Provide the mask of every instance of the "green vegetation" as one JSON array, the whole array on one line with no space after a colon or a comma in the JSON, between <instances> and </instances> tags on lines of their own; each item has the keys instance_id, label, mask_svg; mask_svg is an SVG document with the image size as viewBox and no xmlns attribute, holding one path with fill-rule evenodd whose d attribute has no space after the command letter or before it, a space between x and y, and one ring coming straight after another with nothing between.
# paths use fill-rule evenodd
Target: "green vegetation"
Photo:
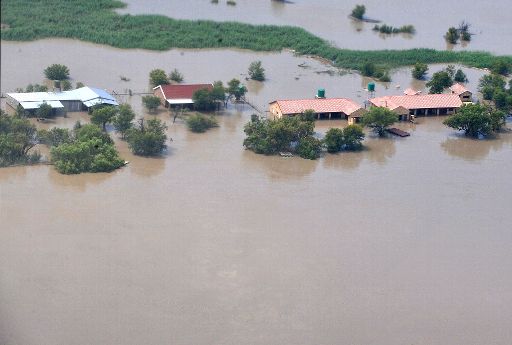
<instances>
[{"instance_id":1,"label":"green vegetation","mask_svg":"<svg viewBox=\"0 0 512 345\"><path fill-rule=\"evenodd\" d=\"M277 51L287 48L294 50L298 54L316 55L331 61L338 67L359 70L365 62L369 62L389 68L415 64L416 62L429 63L458 63L481 68L489 68L499 57L483 52L455 51L438 51L431 49L356 51L336 48L324 40L309 33L302 28L266 25L253 25L230 22L176 20L167 17L155 15L120 15L112 10L125 6L121 2L112 0L99 0L93 1L71 0L66 1L54 0L41 1L3 0L1 4L2 22L9 25L9 29L1 31L1 39L22 41L53 37L59 37L77 39L124 48L139 48L155 50L165 50L171 48L239 48L260 51ZM512 56L504 56L503 60L511 64Z\"/></svg>"},{"instance_id":2,"label":"green vegetation","mask_svg":"<svg viewBox=\"0 0 512 345\"><path fill-rule=\"evenodd\" d=\"M412 70L412 74L413 78L420 80L424 79L425 76L428 70L428 65L423 63L417 62L414 66Z\"/></svg>"},{"instance_id":3,"label":"green vegetation","mask_svg":"<svg viewBox=\"0 0 512 345\"><path fill-rule=\"evenodd\" d=\"M142 97L142 101L144 105L148 111L153 112L159 107L161 101L159 97L158 96L148 95Z\"/></svg>"},{"instance_id":4,"label":"green vegetation","mask_svg":"<svg viewBox=\"0 0 512 345\"><path fill-rule=\"evenodd\" d=\"M445 89L453 85L453 81L450 75L447 71L443 70L444 71L435 72L433 75L431 80L426 83L426 86L429 87L429 93L434 94L439 94L443 93L444 89Z\"/></svg>"},{"instance_id":5,"label":"green vegetation","mask_svg":"<svg viewBox=\"0 0 512 345\"><path fill-rule=\"evenodd\" d=\"M37 144L37 132L35 126L30 123L28 119L18 116L10 116L2 110L0 108L0 167L3 167L18 164L27 164L39 162L40 155L38 152L28 153Z\"/></svg>"},{"instance_id":6,"label":"green vegetation","mask_svg":"<svg viewBox=\"0 0 512 345\"><path fill-rule=\"evenodd\" d=\"M228 82L227 93L231 96L235 97L235 100L238 101L246 94L247 90L247 88L242 84L241 84L240 80L236 79L233 79Z\"/></svg>"},{"instance_id":7,"label":"green vegetation","mask_svg":"<svg viewBox=\"0 0 512 345\"><path fill-rule=\"evenodd\" d=\"M508 113L512 112L512 81L509 81L509 88L505 89L506 83L503 77L497 74L491 74L489 75L485 75L480 79L479 84L479 91L482 93L484 100L492 101L497 109Z\"/></svg>"},{"instance_id":8,"label":"green vegetation","mask_svg":"<svg viewBox=\"0 0 512 345\"><path fill-rule=\"evenodd\" d=\"M40 85L36 83L37 84L29 84L24 92L44 92L48 91L48 90L47 86L43 85ZM22 92L24 91L22 90L21 90Z\"/></svg>"},{"instance_id":9,"label":"green vegetation","mask_svg":"<svg viewBox=\"0 0 512 345\"><path fill-rule=\"evenodd\" d=\"M227 5L232 6L236 6L236 1L232 0L228 0L226 3Z\"/></svg>"},{"instance_id":10,"label":"green vegetation","mask_svg":"<svg viewBox=\"0 0 512 345\"><path fill-rule=\"evenodd\" d=\"M480 136L488 136L496 132L500 131L505 124L505 113L498 111L494 111L479 104L468 104L461 107L457 113L447 118L443 123L450 127L460 131L464 131L466 136L477 138Z\"/></svg>"},{"instance_id":11,"label":"green vegetation","mask_svg":"<svg viewBox=\"0 0 512 345\"><path fill-rule=\"evenodd\" d=\"M102 106L98 107L95 107L92 112L91 115L91 122L94 124L103 128L103 130L106 130L106 124L112 122L112 121L117 113L118 109L116 107L112 106Z\"/></svg>"},{"instance_id":12,"label":"green vegetation","mask_svg":"<svg viewBox=\"0 0 512 345\"><path fill-rule=\"evenodd\" d=\"M147 121L141 119L138 124L138 125L127 130L126 135L126 139L130 148L135 155L146 156L156 156L161 154L166 148L167 137L165 133L167 127L160 119L151 119Z\"/></svg>"},{"instance_id":13,"label":"green vegetation","mask_svg":"<svg viewBox=\"0 0 512 345\"><path fill-rule=\"evenodd\" d=\"M37 108L36 113L36 117L39 118L47 119L53 116L54 114L53 108L48 104L44 102Z\"/></svg>"},{"instance_id":14,"label":"green vegetation","mask_svg":"<svg viewBox=\"0 0 512 345\"><path fill-rule=\"evenodd\" d=\"M132 126L132 122L135 118L135 114L132 109L130 105L126 104L121 104L118 109L118 111L112 121L114 127L117 132L121 133L122 137L125 138L127 132Z\"/></svg>"},{"instance_id":15,"label":"green vegetation","mask_svg":"<svg viewBox=\"0 0 512 345\"><path fill-rule=\"evenodd\" d=\"M177 83L181 83L184 79L184 77L182 73L181 73L176 69L174 69L169 75L169 80L173 81Z\"/></svg>"},{"instance_id":16,"label":"green vegetation","mask_svg":"<svg viewBox=\"0 0 512 345\"><path fill-rule=\"evenodd\" d=\"M377 31L384 34L393 34L404 33L413 34L415 33L415 29L413 25L405 25L398 28L384 24L383 24L379 26L378 24L374 26L373 31Z\"/></svg>"},{"instance_id":17,"label":"green vegetation","mask_svg":"<svg viewBox=\"0 0 512 345\"><path fill-rule=\"evenodd\" d=\"M161 85L169 84L169 80L164 70L160 69L155 69L151 71L150 70L149 78L150 84L154 87Z\"/></svg>"},{"instance_id":18,"label":"green vegetation","mask_svg":"<svg viewBox=\"0 0 512 345\"><path fill-rule=\"evenodd\" d=\"M362 148L362 142L364 139L365 135L361 126L357 125L350 125L343 129L336 128L332 128L328 130L323 141L326 148L329 153L335 153L344 150L353 151L358 150Z\"/></svg>"},{"instance_id":19,"label":"green vegetation","mask_svg":"<svg viewBox=\"0 0 512 345\"><path fill-rule=\"evenodd\" d=\"M202 133L214 127L218 127L218 123L216 119L212 116L208 116L196 113L187 117L186 122L189 129L193 132L198 133Z\"/></svg>"},{"instance_id":20,"label":"green vegetation","mask_svg":"<svg viewBox=\"0 0 512 345\"><path fill-rule=\"evenodd\" d=\"M471 41L471 36L473 35L469 32L470 24L464 21L463 21L459 24L458 28L452 27L450 27L445 35L445 38L448 43L453 44L457 44L458 40L460 39L467 42Z\"/></svg>"},{"instance_id":21,"label":"green vegetation","mask_svg":"<svg viewBox=\"0 0 512 345\"><path fill-rule=\"evenodd\" d=\"M372 107L364 116L362 119L362 124L365 126L370 128L376 133L380 136L385 136L387 127L391 126L394 123L398 120L397 115L389 109L382 107Z\"/></svg>"},{"instance_id":22,"label":"green vegetation","mask_svg":"<svg viewBox=\"0 0 512 345\"><path fill-rule=\"evenodd\" d=\"M207 88L199 90L194 93L192 98L194 102L194 108L199 111L210 111L215 110L218 104L222 103L225 99L225 93L226 91L223 85L222 81L216 81L213 85L213 89L211 90L207 89Z\"/></svg>"},{"instance_id":23,"label":"green vegetation","mask_svg":"<svg viewBox=\"0 0 512 345\"><path fill-rule=\"evenodd\" d=\"M357 19L362 20L366 11L366 9L364 5L356 5L356 6L352 11L351 16Z\"/></svg>"},{"instance_id":24,"label":"green vegetation","mask_svg":"<svg viewBox=\"0 0 512 345\"><path fill-rule=\"evenodd\" d=\"M259 81L264 81L265 79L265 70L262 66L262 62L260 61L255 61L250 64L250 65L248 69L248 73L251 79Z\"/></svg>"},{"instance_id":25,"label":"green vegetation","mask_svg":"<svg viewBox=\"0 0 512 345\"><path fill-rule=\"evenodd\" d=\"M453 78L453 79L455 82L464 83L468 81L467 77L464 72L460 69L458 69L455 74Z\"/></svg>"},{"instance_id":26,"label":"green vegetation","mask_svg":"<svg viewBox=\"0 0 512 345\"><path fill-rule=\"evenodd\" d=\"M58 142L58 145L51 148L51 153L52 161L59 172L65 174L76 174L86 172L110 172L122 166L124 162L119 156L111 138L97 126L93 124L89 124L76 127L72 132L68 134L70 141Z\"/></svg>"},{"instance_id":27,"label":"green vegetation","mask_svg":"<svg viewBox=\"0 0 512 345\"><path fill-rule=\"evenodd\" d=\"M85 86L82 82L77 82L76 85L75 89L77 89L81 88Z\"/></svg>"},{"instance_id":28,"label":"green vegetation","mask_svg":"<svg viewBox=\"0 0 512 345\"><path fill-rule=\"evenodd\" d=\"M44 144L51 147L58 146L65 143L70 143L73 141L72 134L68 129L54 127L53 129L47 130L44 129L38 130L37 135L39 143Z\"/></svg>"},{"instance_id":29,"label":"green vegetation","mask_svg":"<svg viewBox=\"0 0 512 345\"><path fill-rule=\"evenodd\" d=\"M365 62L360 69L363 76L371 77L383 82L390 82L391 80L387 67L380 65L382 66L376 66L374 63L370 62Z\"/></svg>"},{"instance_id":30,"label":"green vegetation","mask_svg":"<svg viewBox=\"0 0 512 345\"><path fill-rule=\"evenodd\" d=\"M70 81L68 80L63 80L61 83L61 89L64 91L70 90L72 89L72 85Z\"/></svg>"},{"instance_id":31,"label":"green vegetation","mask_svg":"<svg viewBox=\"0 0 512 345\"><path fill-rule=\"evenodd\" d=\"M246 137L243 144L246 148L259 154L271 155L276 154L282 151L291 152L296 152L299 156L309 159L314 159L318 157L321 147L321 143L313 137L314 131L314 121L309 121L300 116L290 117L286 117L274 120L263 119L253 116L251 121L245 125L244 130Z\"/></svg>"},{"instance_id":32,"label":"green vegetation","mask_svg":"<svg viewBox=\"0 0 512 345\"><path fill-rule=\"evenodd\" d=\"M47 79L59 81L64 80L69 78L69 70L67 66L60 64L54 64L50 66L49 66L44 70L44 74ZM3 31L2 33L2 40L3 38ZM3 12L3 7L2 10Z\"/></svg>"},{"instance_id":33,"label":"green vegetation","mask_svg":"<svg viewBox=\"0 0 512 345\"><path fill-rule=\"evenodd\" d=\"M456 28L454 27L450 27L445 35L445 38L447 42L451 44L455 44L457 43L459 38L459 34Z\"/></svg>"},{"instance_id":34,"label":"green vegetation","mask_svg":"<svg viewBox=\"0 0 512 345\"><path fill-rule=\"evenodd\" d=\"M497 59L499 60L494 61L491 67L491 72L497 74L501 75L506 76L512 71L512 63L505 61L507 60L501 59Z\"/></svg>"}]
</instances>

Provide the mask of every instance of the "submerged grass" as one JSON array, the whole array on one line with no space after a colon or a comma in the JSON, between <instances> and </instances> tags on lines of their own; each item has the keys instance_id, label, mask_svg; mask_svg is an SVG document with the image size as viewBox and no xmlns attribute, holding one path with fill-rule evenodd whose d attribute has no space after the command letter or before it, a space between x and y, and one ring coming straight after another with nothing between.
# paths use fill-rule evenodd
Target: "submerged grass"
<instances>
[{"instance_id":1,"label":"submerged grass","mask_svg":"<svg viewBox=\"0 0 512 345\"><path fill-rule=\"evenodd\" d=\"M498 59L502 59L512 65L512 56L495 56L486 52L467 52L439 51L431 49L361 51L335 48L324 40L298 27L263 25L254 25L232 22L225 22L178 20L158 15L120 15L113 10L125 6L123 2L112 0L47 0L43 1L17 0L1 0L2 24L6 24L10 27L1 30L1 40L26 41L54 37L77 39L122 48L140 48L154 50L166 50L172 48L239 48L257 51L278 51L289 48L299 54L314 55L327 59L338 67L361 70L363 64L370 62L385 68L391 68L419 63L458 63L473 67L488 68Z\"/></svg>"}]
</instances>

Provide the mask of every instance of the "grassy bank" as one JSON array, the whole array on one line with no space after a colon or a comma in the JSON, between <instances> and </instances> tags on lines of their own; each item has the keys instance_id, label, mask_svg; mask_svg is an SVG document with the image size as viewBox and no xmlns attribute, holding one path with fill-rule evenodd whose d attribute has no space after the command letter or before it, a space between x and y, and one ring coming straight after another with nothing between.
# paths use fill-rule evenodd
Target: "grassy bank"
<instances>
[{"instance_id":1,"label":"grassy bank","mask_svg":"<svg viewBox=\"0 0 512 345\"><path fill-rule=\"evenodd\" d=\"M294 50L298 53L316 55L329 60L339 67L359 70L364 63L369 62L386 67L396 67L413 64L417 62L432 63L460 63L468 66L485 68L491 66L496 59L501 58L512 64L512 56L499 57L483 52L462 52L438 51L431 49L360 51L335 48L321 38L315 36L300 28L264 25L253 25L230 22L176 20L164 16L152 15L119 15L112 10L125 6L122 2L110 0L69 0L65 1L55 0L36 1L22 0L1 0L2 23L10 25L8 29L1 29L1 39L23 41L54 37L78 39L123 48L140 48L154 50L166 50L170 48L240 48L258 51L278 51L286 48Z\"/></svg>"}]
</instances>

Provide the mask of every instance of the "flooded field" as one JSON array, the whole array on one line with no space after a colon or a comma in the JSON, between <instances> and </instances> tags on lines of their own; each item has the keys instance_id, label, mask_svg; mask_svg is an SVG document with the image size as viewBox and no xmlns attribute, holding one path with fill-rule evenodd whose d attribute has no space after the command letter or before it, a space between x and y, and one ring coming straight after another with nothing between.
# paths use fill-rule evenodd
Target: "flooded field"
<instances>
[{"instance_id":1,"label":"flooded field","mask_svg":"<svg viewBox=\"0 0 512 345\"><path fill-rule=\"evenodd\" d=\"M467 139L442 125L442 117L420 118L417 125L403 123L400 127L411 132L411 138L367 138L364 152L328 155L316 161L255 155L242 149L243 126L255 111L248 106L230 107L218 115L220 127L201 135L188 132L180 118L174 125L166 110L155 115L169 123L169 152L159 159L134 157L121 139L115 142L130 165L110 174L59 175L50 165L0 169L0 344L205 344L373 344L377 345L416 344L509 344L511 339L512 303L511 251L512 133L504 133L494 140L478 141ZM57 62L70 66L72 80L118 92L147 92L147 75L152 68L180 69L188 83L243 78L250 61L262 60L269 80L264 83L248 82L249 100L262 112L273 98L311 97L320 86L331 96L349 97L362 103L367 96L363 89L369 81L356 74L338 71L315 60L284 53L267 54L230 50L176 50L165 52L122 50L65 40L46 40L28 43L1 42L1 92L42 81L44 67ZM423 88L425 83L411 80L408 68L392 72L393 83L377 84L377 95L401 93L405 87ZM88 115L75 113L47 125L70 126ZM140 95L118 97L131 104L140 116L151 117L142 110ZM346 125L345 121L317 122L317 132ZM464 68L473 91L483 72ZM431 72L444 67L432 65ZM297 67L305 61L307 68Z\"/></svg>"},{"instance_id":2,"label":"flooded field","mask_svg":"<svg viewBox=\"0 0 512 345\"><path fill-rule=\"evenodd\" d=\"M415 35L395 35L391 36L381 35L372 31L374 24L355 22L347 18L357 2L333 0L325 0L320 2L316 0L272 1L236 0L237 6L227 6L225 0L221 0L218 5L206 0L157 0L149 2L137 0L124 0L128 7L118 12L134 14L159 14L181 19L207 19L217 21L240 21L248 23L300 26L342 48L365 50L370 49L395 49L418 48L485 50L500 54L512 54L512 46L508 43L512 34L510 23L510 0L484 1L480 0L467 3L439 1L403 0L384 2L376 0L364 1L367 16L393 26L414 25L417 31ZM469 44L465 45L448 46L442 37L450 26L457 26L463 20L472 24L471 32L475 34Z\"/></svg>"}]
</instances>

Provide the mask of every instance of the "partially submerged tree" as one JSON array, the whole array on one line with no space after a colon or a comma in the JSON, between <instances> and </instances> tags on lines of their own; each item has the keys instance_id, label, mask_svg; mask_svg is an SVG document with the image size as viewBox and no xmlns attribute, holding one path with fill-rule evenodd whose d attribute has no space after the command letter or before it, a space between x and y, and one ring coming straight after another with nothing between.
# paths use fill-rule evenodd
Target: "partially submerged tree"
<instances>
[{"instance_id":1,"label":"partially submerged tree","mask_svg":"<svg viewBox=\"0 0 512 345\"><path fill-rule=\"evenodd\" d=\"M169 80L177 83L181 83L184 79L184 77L182 73L181 73L176 69L174 69L169 75Z\"/></svg>"},{"instance_id":2,"label":"partially submerged tree","mask_svg":"<svg viewBox=\"0 0 512 345\"><path fill-rule=\"evenodd\" d=\"M326 133L325 137L324 138L324 145L326 146L327 152L331 153L335 153L341 151L344 143L344 140L343 129L337 128L330 128Z\"/></svg>"},{"instance_id":3,"label":"partially submerged tree","mask_svg":"<svg viewBox=\"0 0 512 345\"><path fill-rule=\"evenodd\" d=\"M453 81L448 72L446 71L440 71L434 73L431 80L430 81L426 83L426 86L430 88L428 93L435 94L440 94L448 87L452 86L453 82Z\"/></svg>"},{"instance_id":4,"label":"partially submerged tree","mask_svg":"<svg viewBox=\"0 0 512 345\"><path fill-rule=\"evenodd\" d=\"M214 127L218 127L218 123L216 119L212 116L208 116L196 113L196 114L188 116L186 120L186 124L191 131L197 133L202 133Z\"/></svg>"},{"instance_id":5,"label":"partially submerged tree","mask_svg":"<svg viewBox=\"0 0 512 345\"><path fill-rule=\"evenodd\" d=\"M52 106L45 102L44 102L37 108L36 112L36 116L39 118L47 119L53 116L54 112Z\"/></svg>"},{"instance_id":6,"label":"partially submerged tree","mask_svg":"<svg viewBox=\"0 0 512 345\"><path fill-rule=\"evenodd\" d=\"M366 9L364 5L356 5L356 6L352 11L351 16L357 19L362 20L366 11Z\"/></svg>"},{"instance_id":7,"label":"partially submerged tree","mask_svg":"<svg viewBox=\"0 0 512 345\"><path fill-rule=\"evenodd\" d=\"M235 97L235 100L238 101L246 94L247 90L247 88L242 84L241 84L240 80L236 79L233 79L228 82L228 86L227 91L229 95Z\"/></svg>"},{"instance_id":8,"label":"partially submerged tree","mask_svg":"<svg viewBox=\"0 0 512 345\"><path fill-rule=\"evenodd\" d=\"M157 96L152 95L142 96L142 101L145 107L148 111L153 112L159 107L161 101L159 97Z\"/></svg>"},{"instance_id":9,"label":"partially submerged tree","mask_svg":"<svg viewBox=\"0 0 512 345\"><path fill-rule=\"evenodd\" d=\"M135 155L148 156L156 156L161 154L166 149L167 145L166 146L167 137L165 133L167 126L160 119L152 119L145 121L141 119L138 124L127 131L126 138L130 148Z\"/></svg>"},{"instance_id":10,"label":"partially submerged tree","mask_svg":"<svg viewBox=\"0 0 512 345\"><path fill-rule=\"evenodd\" d=\"M357 125L350 125L342 129L336 128L332 128L328 130L324 138L323 142L326 148L329 153L335 153L344 150L353 151L358 150L362 148L362 142L364 139L365 135L361 126Z\"/></svg>"},{"instance_id":11,"label":"partially submerged tree","mask_svg":"<svg viewBox=\"0 0 512 345\"><path fill-rule=\"evenodd\" d=\"M449 127L460 131L464 131L466 136L477 138L480 136L487 136L495 132L498 132L505 124L505 114L500 111L494 111L479 104L468 104L462 106L456 114L449 117L442 122Z\"/></svg>"},{"instance_id":12,"label":"partially submerged tree","mask_svg":"<svg viewBox=\"0 0 512 345\"><path fill-rule=\"evenodd\" d=\"M38 152L29 153L30 151L37 143L37 134L36 127L32 124L26 118L17 116L9 116L7 113L0 109L0 167L3 167L17 164L36 163L41 158Z\"/></svg>"},{"instance_id":13,"label":"partially submerged tree","mask_svg":"<svg viewBox=\"0 0 512 345\"><path fill-rule=\"evenodd\" d=\"M451 44L455 44L457 43L459 38L459 34L456 28L454 27L450 27L445 35L445 38L447 42Z\"/></svg>"},{"instance_id":14,"label":"partially submerged tree","mask_svg":"<svg viewBox=\"0 0 512 345\"><path fill-rule=\"evenodd\" d=\"M150 72L149 76L150 84L154 87L161 85L169 84L169 80L164 70L160 69L155 69Z\"/></svg>"},{"instance_id":15,"label":"partially submerged tree","mask_svg":"<svg viewBox=\"0 0 512 345\"><path fill-rule=\"evenodd\" d=\"M512 71L512 64L503 59L501 59L494 62L491 67L491 72L497 74L501 75L506 76Z\"/></svg>"},{"instance_id":16,"label":"partially submerged tree","mask_svg":"<svg viewBox=\"0 0 512 345\"><path fill-rule=\"evenodd\" d=\"M458 69L455 74L453 78L453 80L457 82L464 83L468 81L467 77L464 72L460 69Z\"/></svg>"},{"instance_id":17,"label":"partially submerged tree","mask_svg":"<svg viewBox=\"0 0 512 345\"><path fill-rule=\"evenodd\" d=\"M70 81L68 80L63 80L61 83L61 88L63 91L67 91L72 89L72 85Z\"/></svg>"},{"instance_id":18,"label":"partially submerged tree","mask_svg":"<svg viewBox=\"0 0 512 345\"><path fill-rule=\"evenodd\" d=\"M114 118L112 122L114 127L117 132L121 133L121 134L124 139L128 130L133 126L132 122L135 118L135 114L132 109L130 105L126 104L120 104L118 111Z\"/></svg>"},{"instance_id":19,"label":"partially submerged tree","mask_svg":"<svg viewBox=\"0 0 512 345\"><path fill-rule=\"evenodd\" d=\"M420 80L424 79L425 76L428 70L428 65L423 63L417 62L414 66L412 70L412 76L416 79Z\"/></svg>"},{"instance_id":20,"label":"partially submerged tree","mask_svg":"<svg viewBox=\"0 0 512 345\"><path fill-rule=\"evenodd\" d=\"M52 64L45 69L44 72L45 77L50 80L55 80L59 81L64 80L69 78L69 70L67 66L60 64Z\"/></svg>"},{"instance_id":21,"label":"partially submerged tree","mask_svg":"<svg viewBox=\"0 0 512 345\"><path fill-rule=\"evenodd\" d=\"M198 110L199 111L210 111L215 110L216 103L211 91L209 89L205 88L203 89L198 90L193 94L192 98L194 103L194 109Z\"/></svg>"},{"instance_id":22,"label":"partially submerged tree","mask_svg":"<svg viewBox=\"0 0 512 345\"><path fill-rule=\"evenodd\" d=\"M398 120L397 114L388 109L384 107L373 107L362 117L362 124L365 126L370 128L381 137L386 135L386 129Z\"/></svg>"},{"instance_id":23,"label":"partially submerged tree","mask_svg":"<svg viewBox=\"0 0 512 345\"><path fill-rule=\"evenodd\" d=\"M102 107L98 107L94 108L91 114L91 122L94 124L103 128L103 130L106 130L106 124L112 122L112 121L118 110L116 107L112 106L100 106Z\"/></svg>"},{"instance_id":24,"label":"partially submerged tree","mask_svg":"<svg viewBox=\"0 0 512 345\"><path fill-rule=\"evenodd\" d=\"M250 65L248 69L248 73L251 79L259 81L264 81L265 79L265 70L262 66L262 62L260 61L255 61L250 64Z\"/></svg>"}]
</instances>

